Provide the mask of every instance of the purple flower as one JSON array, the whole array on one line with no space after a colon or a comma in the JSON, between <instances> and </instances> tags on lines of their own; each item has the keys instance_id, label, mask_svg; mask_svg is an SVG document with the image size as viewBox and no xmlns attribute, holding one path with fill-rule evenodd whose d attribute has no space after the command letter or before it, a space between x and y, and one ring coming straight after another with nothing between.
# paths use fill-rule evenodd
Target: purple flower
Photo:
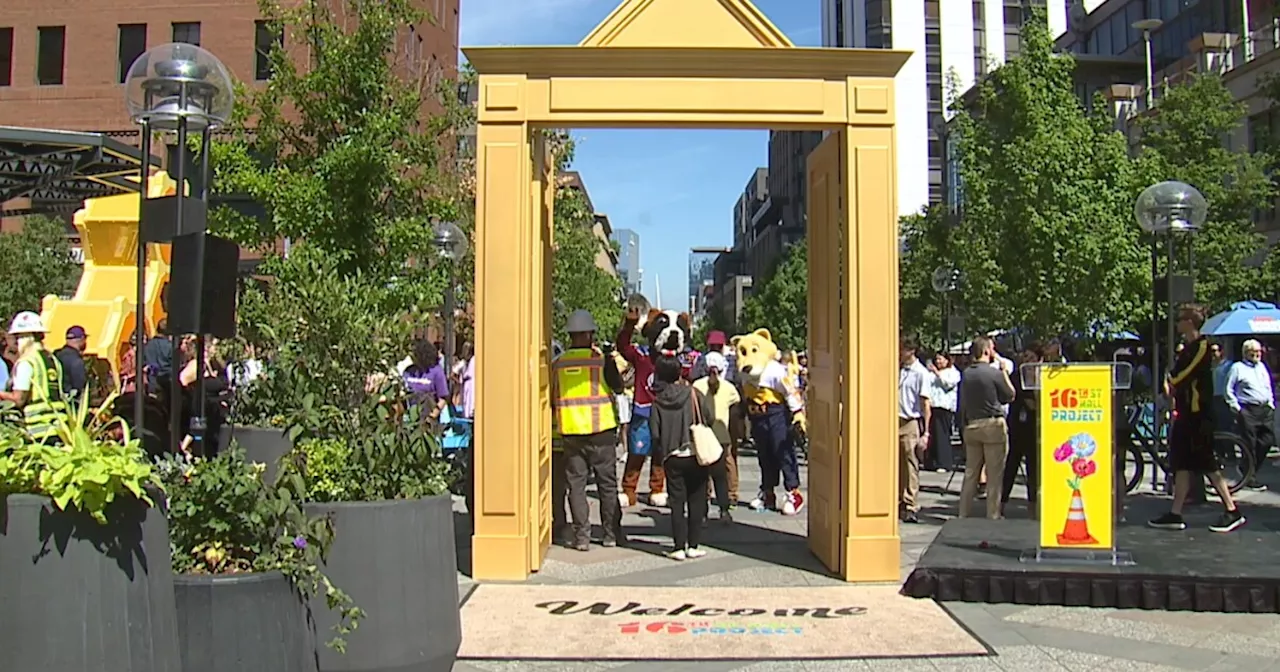
<instances>
[{"instance_id":1,"label":"purple flower","mask_svg":"<svg viewBox=\"0 0 1280 672\"><path fill-rule=\"evenodd\" d=\"M307 548L307 541L304 537L299 535L295 537L293 541L293 545L298 549L303 549Z\"/></svg>"}]
</instances>

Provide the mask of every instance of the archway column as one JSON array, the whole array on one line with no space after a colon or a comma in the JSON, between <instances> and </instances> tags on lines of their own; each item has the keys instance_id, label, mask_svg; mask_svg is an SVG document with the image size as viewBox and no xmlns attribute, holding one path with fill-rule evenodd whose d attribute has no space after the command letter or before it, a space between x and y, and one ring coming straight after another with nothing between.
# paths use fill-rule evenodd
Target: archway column
<instances>
[{"instance_id":1,"label":"archway column","mask_svg":"<svg viewBox=\"0 0 1280 672\"><path fill-rule=\"evenodd\" d=\"M529 123L524 118L525 76L481 76L477 136L476 232L476 391L474 532L472 542L472 573L479 580L523 580L542 560L534 551L538 525L535 463L542 419L538 411L538 364L545 295L533 278L543 277L544 257L533 221L531 186L534 182Z\"/></svg>"},{"instance_id":2,"label":"archway column","mask_svg":"<svg viewBox=\"0 0 1280 672\"><path fill-rule=\"evenodd\" d=\"M850 125L845 128L846 191L844 204L841 288L844 305L841 315L845 351L842 356L844 461L849 485L843 510L845 534L842 571L846 580L862 582L900 580L900 542L898 512L899 452L897 440L897 348L899 316L898 293L898 245L893 116L887 86L864 96L870 102L856 103L858 88L850 82L851 112L869 112L886 118L880 125Z\"/></svg>"}]
</instances>

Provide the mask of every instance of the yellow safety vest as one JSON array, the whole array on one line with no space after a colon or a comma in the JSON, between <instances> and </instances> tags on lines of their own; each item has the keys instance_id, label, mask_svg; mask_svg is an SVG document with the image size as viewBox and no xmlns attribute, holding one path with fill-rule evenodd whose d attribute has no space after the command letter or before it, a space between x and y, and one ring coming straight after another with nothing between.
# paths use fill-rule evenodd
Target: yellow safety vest
<instances>
[{"instance_id":1,"label":"yellow safety vest","mask_svg":"<svg viewBox=\"0 0 1280 672\"><path fill-rule=\"evenodd\" d=\"M575 436L596 434L617 428L618 424L613 395L604 380L605 359L603 354L595 348L578 348L567 350L552 362L552 371L557 391L552 400L556 420L561 434Z\"/></svg>"},{"instance_id":2,"label":"yellow safety vest","mask_svg":"<svg viewBox=\"0 0 1280 672\"><path fill-rule=\"evenodd\" d=\"M33 367L33 375L27 401L23 408L24 421L28 434L38 440L43 440L56 436L57 422L65 417L67 408L62 389L63 376L60 361L42 349L34 351L20 361L30 362Z\"/></svg>"}]
</instances>

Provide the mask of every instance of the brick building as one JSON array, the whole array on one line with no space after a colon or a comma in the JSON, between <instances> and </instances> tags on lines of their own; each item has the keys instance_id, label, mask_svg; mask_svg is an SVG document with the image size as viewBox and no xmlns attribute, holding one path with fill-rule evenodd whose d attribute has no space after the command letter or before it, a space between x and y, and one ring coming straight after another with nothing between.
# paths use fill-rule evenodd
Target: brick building
<instances>
[{"instance_id":1,"label":"brick building","mask_svg":"<svg viewBox=\"0 0 1280 672\"><path fill-rule=\"evenodd\" d=\"M171 42L186 42L200 45L217 56L237 80L251 85L269 77L268 54L272 38L260 16L257 0L66 0L52 3L41 0L5 0L0 6L0 125L100 132L136 147L139 134L125 112L123 79L134 59L150 47ZM436 20L410 27L402 36L396 59L407 76L427 78L454 77L458 63L459 0L416 0L420 8ZM304 49L293 50L286 39L285 47L298 58L310 57Z\"/></svg>"}]
</instances>

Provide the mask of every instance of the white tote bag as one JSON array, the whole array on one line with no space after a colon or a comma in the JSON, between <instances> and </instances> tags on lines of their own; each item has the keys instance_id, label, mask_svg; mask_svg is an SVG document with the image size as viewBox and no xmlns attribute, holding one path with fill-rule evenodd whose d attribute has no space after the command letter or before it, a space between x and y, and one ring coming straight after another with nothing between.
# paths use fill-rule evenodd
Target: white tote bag
<instances>
[{"instance_id":1,"label":"white tote bag","mask_svg":"<svg viewBox=\"0 0 1280 672\"><path fill-rule=\"evenodd\" d=\"M690 428L691 439L696 459L701 466L709 466L719 461L723 455L723 448L712 429L702 419L697 390L691 390L691 402L693 406L693 413L694 421Z\"/></svg>"}]
</instances>

